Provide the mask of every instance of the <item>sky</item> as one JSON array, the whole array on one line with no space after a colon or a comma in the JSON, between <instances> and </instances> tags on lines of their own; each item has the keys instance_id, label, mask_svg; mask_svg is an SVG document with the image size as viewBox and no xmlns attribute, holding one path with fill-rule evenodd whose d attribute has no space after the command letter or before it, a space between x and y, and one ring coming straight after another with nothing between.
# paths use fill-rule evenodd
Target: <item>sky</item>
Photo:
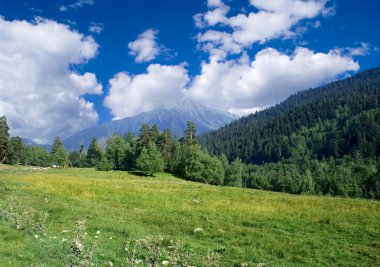
<instances>
[{"instance_id":1,"label":"sky","mask_svg":"<svg viewBox=\"0 0 380 267\"><path fill-rule=\"evenodd\" d=\"M49 143L56 135L65 138L85 128L113 120L132 116L155 109L169 103L187 98L202 104L243 116L278 103L294 93L352 75L360 71L378 66L380 61L380 21L377 14L380 9L380 2L373 0L194 0L189 1L169 0L58 0L54 1L38 0L0 0L0 115L6 115L12 134L31 139L38 143Z\"/></svg>"}]
</instances>

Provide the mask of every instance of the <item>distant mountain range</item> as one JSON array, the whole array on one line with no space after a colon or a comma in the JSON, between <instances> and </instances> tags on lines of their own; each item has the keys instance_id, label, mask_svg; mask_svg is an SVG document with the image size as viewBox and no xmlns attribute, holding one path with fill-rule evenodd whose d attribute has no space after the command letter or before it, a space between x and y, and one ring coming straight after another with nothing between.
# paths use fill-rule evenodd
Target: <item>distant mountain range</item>
<instances>
[{"instance_id":1,"label":"distant mountain range","mask_svg":"<svg viewBox=\"0 0 380 267\"><path fill-rule=\"evenodd\" d=\"M197 126L197 134L202 134L211 130L215 130L229 123L237 118L237 116L223 111L201 105L190 100L186 99L175 103L165 105L162 108L140 114L135 116L113 121L85 129L63 140L64 145L68 150L79 149L80 145L88 147L93 137L95 137L102 142L114 133L122 135L128 132L138 135L141 127L145 123L150 126L155 125L162 131L168 128L171 129L173 136L182 136L188 121L192 121Z\"/></svg>"}]
</instances>

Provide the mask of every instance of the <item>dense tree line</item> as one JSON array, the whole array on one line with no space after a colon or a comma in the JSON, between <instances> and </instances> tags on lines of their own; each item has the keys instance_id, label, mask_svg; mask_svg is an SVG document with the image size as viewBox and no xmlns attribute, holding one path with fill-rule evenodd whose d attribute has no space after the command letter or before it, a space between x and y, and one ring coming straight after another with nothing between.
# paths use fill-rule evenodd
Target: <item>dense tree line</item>
<instances>
[{"instance_id":1,"label":"dense tree line","mask_svg":"<svg viewBox=\"0 0 380 267\"><path fill-rule=\"evenodd\" d=\"M148 175L152 175L156 172L163 171L169 172L188 180L211 184L261 189L298 194L309 194L356 197L380 198L380 162L379 157L370 158L364 154L356 153L355 157L347 155L340 159L332 157L317 159L312 158L307 148L307 140L304 136L312 136L316 129L334 127L327 123L311 129L304 129L297 134L292 134L291 139L294 144L291 158L276 163L254 164L244 164L242 160L238 157L230 163L224 154L218 157L211 155L196 142L196 127L189 121L184 137L180 139L173 137L169 128L161 133L156 126L150 128L146 125L142 126L139 137L129 133L124 136L114 135L108 139L104 148L99 145L98 140L93 139L87 151L82 145L78 151L66 152L59 137L55 138L50 153L42 147L25 145L19 137L9 138L8 126L1 128L3 136L1 155L5 155L3 161L9 164L22 164L47 167L55 165L61 167L94 167L100 170L138 170ZM353 128L360 130L359 126L378 121L380 112L376 110L371 110L351 119L347 125L347 129ZM363 150L373 153L371 145ZM2 117L3 125L6 125L6 118Z\"/></svg>"},{"instance_id":2,"label":"dense tree line","mask_svg":"<svg viewBox=\"0 0 380 267\"><path fill-rule=\"evenodd\" d=\"M0 163L3 163L15 165L27 165L45 167L49 167L54 165L61 167L65 167L69 165L68 155L59 137L56 137L52 146L52 149L50 153L45 149L41 147L37 146L31 146L24 144L23 140L19 136L13 137L9 137L9 126L8 128L6 117L2 116L0 119Z\"/></svg>"},{"instance_id":3,"label":"dense tree line","mask_svg":"<svg viewBox=\"0 0 380 267\"><path fill-rule=\"evenodd\" d=\"M360 153L370 157L380 156L379 145L378 115L368 113L359 118L360 113L380 108L380 67L359 74L353 77L327 85L323 87L304 91L290 97L281 104L238 120L220 129L201 136L197 141L210 152L215 155L225 154L230 161L238 157L247 163L261 164L267 162L277 162L294 157L292 151L298 144L300 140L292 138L292 135L312 129L313 132L305 133L307 149L313 158L331 157L331 156L340 158L348 154L354 155ZM365 121L360 120L366 115ZM357 120L353 122L355 115Z\"/></svg>"}]
</instances>

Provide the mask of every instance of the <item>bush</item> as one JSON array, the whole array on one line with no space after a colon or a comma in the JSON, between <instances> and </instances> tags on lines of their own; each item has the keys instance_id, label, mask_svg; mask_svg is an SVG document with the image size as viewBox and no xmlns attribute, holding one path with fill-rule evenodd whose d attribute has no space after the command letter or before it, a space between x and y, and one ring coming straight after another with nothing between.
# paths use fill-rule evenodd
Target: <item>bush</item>
<instances>
[{"instance_id":1,"label":"bush","mask_svg":"<svg viewBox=\"0 0 380 267\"><path fill-rule=\"evenodd\" d=\"M104 158L100 160L96 166L96 169L100 171L108 171L112 170L112 164L109 162Z\"/></svg>"}]
</instances>

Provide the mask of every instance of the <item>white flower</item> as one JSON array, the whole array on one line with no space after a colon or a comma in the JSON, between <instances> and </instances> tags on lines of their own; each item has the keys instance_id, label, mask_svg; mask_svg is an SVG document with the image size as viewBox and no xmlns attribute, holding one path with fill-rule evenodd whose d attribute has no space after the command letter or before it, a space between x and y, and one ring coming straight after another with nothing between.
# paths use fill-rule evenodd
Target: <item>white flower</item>
<instances>
[{"instance_id":1,"label":"white flower","mask_svg":"<svg viewBox=\"0 0 380 267\"><path fill-rule=\"evenodd\" d=\"M205 231L201 228L195 228L194 231L194 233L199 233Z\"/></svg>"},{"instance_id":2,"label":"white flower","mask_svg":"<svg viewBox=\"0 0 380 267\"><path fill-rule=\"evenodd\" d=\"M33 236L37 239L40 237L37 235Z\"/></svg>"},{"instance_id":3,"label":"white flower","mask_svg":"<svg viewBox=\"0 0 380 267\"><path fill-rule=\"evenodd\" d=\"M99 229L96 233L96 235L100 235L100 232Z\"/></svg>"},{"instance_id":4,"label":"white flower","mask_svg":"<svg viewBox=\"0 0 380 267\"><path fill-rule=\"evenodd\" d=\"M109 266L113 266L113 262L111 261L109 262L108 263Z\"/></svg>"},{"instance_id":5,"label":"white flower","mask_svg":"<svg viewBox=\"0 0 380 267\"><path fill-rule=\"evenodd\" d=\"M162 260L162 265L166 265L165 266L169 265L169 261L165 261L167 260L163 261Z\"/></svg>"}]
</instances>

